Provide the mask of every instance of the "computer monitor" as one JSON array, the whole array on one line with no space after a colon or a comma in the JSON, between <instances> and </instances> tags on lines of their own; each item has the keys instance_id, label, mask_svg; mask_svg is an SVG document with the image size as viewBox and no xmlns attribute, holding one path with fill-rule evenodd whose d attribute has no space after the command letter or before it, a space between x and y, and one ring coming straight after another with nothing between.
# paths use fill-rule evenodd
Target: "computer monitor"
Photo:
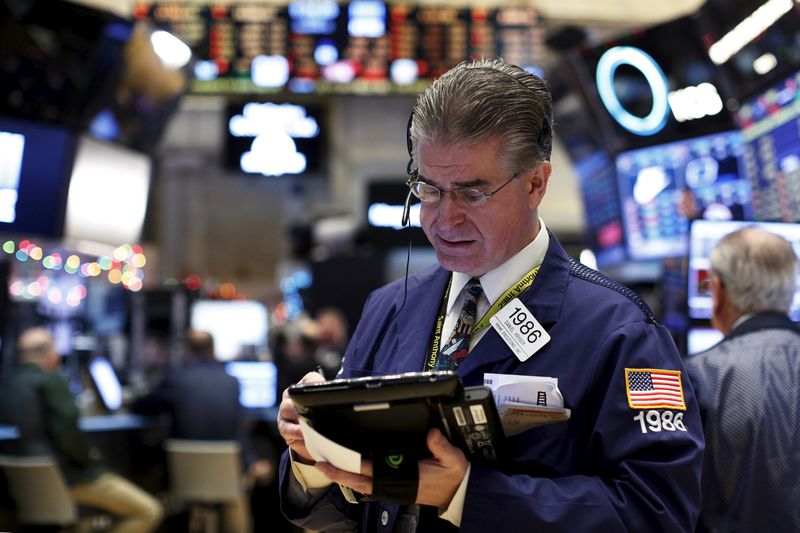
<instances>
[{"instance_id":1,"label":"computer monitor","mask_svg":"<svg viewBox=\"0 0 800 533\"><path fill-rule=\"evenodd\" d=\"M712 301L704 280L709 276L711 250L722 237L745 226L757 226L782 236L791 242L796 252L800 257L800 224L739 221L695 221L691 226L689 239L688 278L687 300L689 317L696 319L706 319L711 317ZM793 320L800 321L800 283L798 283L798 290L795 295L790 315Z\"/></svg>"},{"instance_id":2,"label":"computer monitor","mask_svg":"<svg viewBox=\"0 0 800 533\"><path fill-rule=\"evenodd\" d=\"M264 346L267 340L268 326L268 315L266 307L260 302L241 300L199 300L192 303L190 317L191 328L209 332L214 340L215 356L222 361L229 361L243 355L245 351L250 351Z\"/></svg>"},{"instance_id":3,"label":"computer monitor","mask_svg":"<svg viewBox=\"0 0 800 533\"><path fill-rule=\"evenodd\" d=\"M575 170L578 177L581 196L583 200L586 220L586 230L590 246L596 257L597 265L601 268L622 263L626 259L624 243L624 234L618 197L616 189L616 175L612 159L605 152L599 151L582 160L575 162Z\"/></svg>"},{"instance_id":4,"label":"computer monitor","mask_svg":"<svg viewBox=\"0 0 800 533\"><path fill-rule=\"evenodd\" d=\"M723 334L717 329L709 327L692 327L687 330L686 344L687 350L687 355L693 355L706 350L712 347L719 342L723 338Z\"/></svg>"},{"instance_id":5,"label":"computer monitor","mask_svg":"<svg viewBox=\"0 0 800 533\"><path fill-rule=\"evenodd\" d=\"M238 379L240 386L240 404L247 409L262 409L274 407L277 402L277 371L275 363L258 361L233 361L227 363L225 367L226 373Z\"/></svg>"},{"instance_id":6,"label":"computer monitor","mask_svg":"<svg viewBox=\"0 0 800 533\"><path fill-rule=\"evenodd\" d=\"M797 124L800 119L800 72L797 73L748 100L741 105L735 116L741 130L744 143L744 162L749 170L756 219L769 221L800 222L800 129Z\"/></svg>"},{"instance_id":7,"label":"computer monitor","mask_svg":"<svg viewBox=\"0 0 800 533\"><path fill-rule=\"evenodd\" d=\"M250 175L275 176L312 176L324 171L325 129L325 109L319 105L304 105L286 102L280 103L253 101L229 103L226 116L225 157L224 163L227 168Z\"/></svg>"},{"instance_id":8,"label":"computer monitor","mask_svg":"<svg viewBox=\"0 0 800 533\"><path fill-rule=\"evenodd\" d=\"M118 88L120 76L127 63L122 53L131 33L132 22L104 8L96 8L74 2L0 2L0 22L2 26L0 44L0 61L3 65L0 80L0 113L38 121L56 123L82 132L88 125L94 113L113 99Z\"/></svg>"},{"instance_id":9,"label":"computer monitor","mask_svg":"<svg viewBox=\"0 0 800 533\"><path fill-rule=\"evenodd\" d=\"M71 177L66 210L64 234L68 243L77 250L92 253L97 249L86 243L99 243L109 248L139 242L146 212L151 178L152 161L149 156L122 146L100 142L83 135L79 142Z\"/></svg>"},{"instance_id":10,"label":"computer monitor","mask_svg":"<svg viewBox=\"0 0 800 533\"><path fill-rule=\"evenodd\" d=\"M553 93L553 110L555 122L558 126L558 136L572 163L584 212L586 243L595 255L597 267L603 269L607 267L622 264L626 259L622 221L616 181L615 161L608 140L594 121L590 119L592 110L575 86L580 85L570 74L569 69L563 69L548 76L548 83Z\"/></svg>"},{"instance_id":11,"label":"computer monitor","mask_svg":"<svg viewBox=\"0 0 800 533\"><path fill-rule=\"evenodd\" d=\"M718 67L709 60L702 21L692 15L644 28L638 26L617 32L606 42L598 42L593 38L585 39L569 53L563 54L558 70L575 70L573 83L590 108L586 120L600 131L612 151L627 150L672 142L732 128L734 124L725 104L726 88Z\"/></svg>"},{"instance_id":12,"label":"computer monitor","mask_svg":"<svg viewBox=\"0 0 800 533\"><path fill-rule=\"evenodd\" d=\"M0 233L30 237L35 236L57 238L62 237L65 202L69 181L69 170L73 164L75 137L67 128L48 124L0 116Z\"/></svg>"},{"instance_id":13,"label":"computer monitor","mask_svg":"<svg viewBox=\"0 0 800 533\"><path fill-rule=\"evenodd\" d=\"M119 410L121 408L123 400L122 387L117 375L113 367L108 359L104 357L93 357L88 364L88 372L100 400L106 410L112 412Z\"/></svg>"},{"instance_id":14,"label":"computer monitor","mask_svg":"<svg viewBox=\"0 0 800 533\"><path fill-rule=\"evenodd\" d=\"M739 131L729 131L621 153L615 159L628 256L635 260L657 259L686 255L689 220L695 218L718 220L742 220L751 218L750 183L743 178L740 159L744 148Z\"/></svg>"}]
</instances>

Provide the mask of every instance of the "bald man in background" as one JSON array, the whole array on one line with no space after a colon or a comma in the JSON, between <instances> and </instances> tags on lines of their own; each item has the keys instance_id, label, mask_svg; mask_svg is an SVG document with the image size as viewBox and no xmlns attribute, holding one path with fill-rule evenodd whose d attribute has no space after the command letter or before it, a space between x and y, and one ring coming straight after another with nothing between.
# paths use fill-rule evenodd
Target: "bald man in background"
<instances>
[{"instance_id":1,"label":"bald man in background","mask_svg":"<svg viewBox=\"0 0 800 533\"><path fill-rule=\"evenodd\" d=\"M85 435L78 426L79 410L65 380L58 374L59 356L55 349L52 337L44 328L30 328L21 333L18 344L18 365L7 377L0 388L0 423L16 426L21 434L18 440L3 442L5 452L17 455L51 455L57 460L75 503L104 510L116 518L113 533L145 533L155 530L162 518L163 509L158 500L127 480L109 470L100 459L98 450L91 448Z\"/></svg>"},{"instance_id":2,"label":"bald man in background","mask_svg":"<svg viewBox=\"0 0 800 533\"><path fill-rule=\"evenodd\" d=\"M710 255L710 278L712 301L712 324L726 336L717 345L689 359L686 366L699 403L706 441L702 488L702 503L698 531L800 531L800 433L796 429L800 421L800 329L788 316L796 290L798 259L789 242L779 236L754 227L749 227L728 235L717 244Z\"/></svg>"}]
</instances>

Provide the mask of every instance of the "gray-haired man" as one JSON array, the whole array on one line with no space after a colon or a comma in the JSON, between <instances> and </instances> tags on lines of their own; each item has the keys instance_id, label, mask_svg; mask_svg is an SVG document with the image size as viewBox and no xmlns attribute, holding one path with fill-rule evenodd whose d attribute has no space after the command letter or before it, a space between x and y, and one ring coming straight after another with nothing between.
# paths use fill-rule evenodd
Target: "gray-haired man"
<instances>
[{"instance_id":1,"label":"gray-haired man","mask_svg":"<svg viewBox=\"0 0 800 533\"><path fill-rule=\"evenodd\" d=\"M686 365L700 405L706 441L703 477L703 498L698 529L702 531L800 531L800 434L797 429L800 418L798 395L800 388L800 328L787 317L795 293L798 260L790 244L781 237L755 227L749 227L727 235L712 249L710 279L713 307L712 324L726 336L719 344L691 358Z\"/></svg>"}]
</instances>

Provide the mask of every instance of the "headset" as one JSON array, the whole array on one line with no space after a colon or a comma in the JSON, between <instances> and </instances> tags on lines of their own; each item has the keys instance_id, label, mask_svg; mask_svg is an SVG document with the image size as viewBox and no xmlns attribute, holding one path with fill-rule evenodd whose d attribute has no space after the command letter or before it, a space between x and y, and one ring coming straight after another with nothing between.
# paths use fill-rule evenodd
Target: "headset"
<instances>
[{"instance_id":1,"label":"headset","mask_svg":"<svg viewBox=\"0 0 800 533\"><path fill-rule=\"evenodd\" d=\"M404 289L402 302L395 313L384 325L367 358L365 369L371 371L375 355L389 327L393 323L404 307L407 299L408 285L408 278L412 241L409 233L408 251L404 279ZM410 177L413 173L414 160L413 155L413 144L411 132L414 116L413 107L407 123L406 138L407 150L409 158L407 166L407 173ZM545 116L537 141L537 145L544 153L547 136L552 133L551 117ZM410 226L410 209L413 193L409 189L404 205L401 221L402 226L407 230ZM534 94L532 89L525 85L522 81L508 73L502 71L498 71L513 79L528 91Z\"/></svg>"}]
</instances>

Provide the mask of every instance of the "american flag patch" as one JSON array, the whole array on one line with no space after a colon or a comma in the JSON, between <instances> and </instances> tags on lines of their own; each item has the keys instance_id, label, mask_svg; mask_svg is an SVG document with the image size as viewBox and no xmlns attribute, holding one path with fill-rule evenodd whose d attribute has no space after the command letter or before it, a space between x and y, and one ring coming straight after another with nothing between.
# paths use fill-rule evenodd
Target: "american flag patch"
<instances>
[{"instance_id":1,"label":"american flag patch","mask_svg":"<svg viewBox=\"0 0 800 533\"><path fill-rule=\"evenodd\" d=\"M674 370L650 369L635 369L625 368L626 391L629 407L633 409L647 409L664 408L685 410L686 408L681 379L681 372Z\"/></svg>"}]
</instances>

